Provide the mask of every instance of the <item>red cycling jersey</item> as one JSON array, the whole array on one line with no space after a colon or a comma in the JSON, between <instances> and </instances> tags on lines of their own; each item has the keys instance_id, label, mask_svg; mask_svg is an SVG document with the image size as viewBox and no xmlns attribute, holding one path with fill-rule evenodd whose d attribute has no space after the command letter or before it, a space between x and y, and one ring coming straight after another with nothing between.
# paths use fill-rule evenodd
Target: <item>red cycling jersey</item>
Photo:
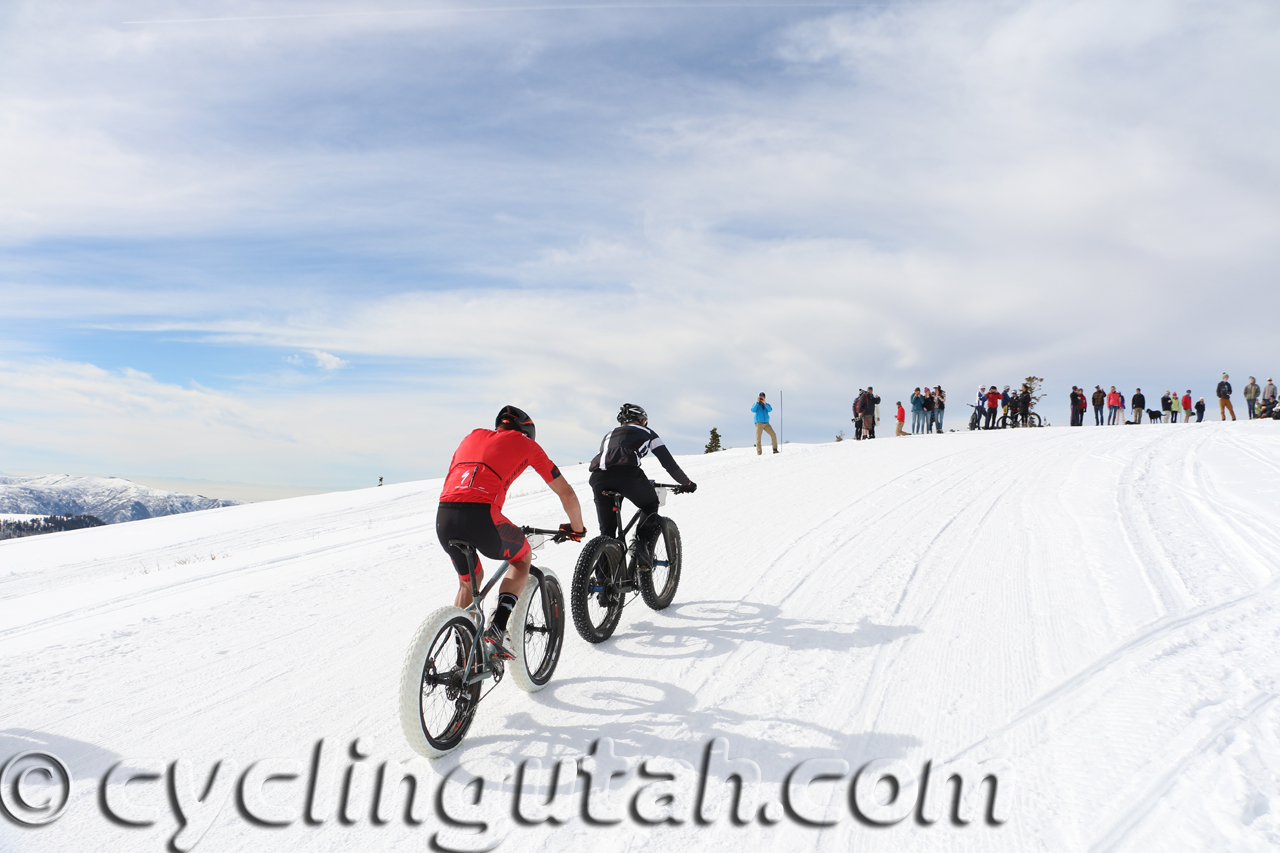
<instances>
[{"instance_id":1,"label":"red cycling jersey","mask_svg":"<svg viewBox=\"0 0 1280 853\"><path fill-rule=\"evenodd\" d=\"M561 474L536 441L515 430L476 429L463 440L453 456L440 498L441 503L478 503L489 504L496 510L501 510L509 487L526 468L532 467L548 484Z\"/></svg>"}]
</instances>

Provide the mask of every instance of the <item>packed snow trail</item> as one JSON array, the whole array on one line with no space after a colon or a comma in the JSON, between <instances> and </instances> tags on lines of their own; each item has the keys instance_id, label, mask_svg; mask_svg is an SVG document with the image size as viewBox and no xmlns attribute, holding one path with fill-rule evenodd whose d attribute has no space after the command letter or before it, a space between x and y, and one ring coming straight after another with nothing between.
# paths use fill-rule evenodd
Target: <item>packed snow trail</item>
<instances>
[{"instance_id":1,"label":"packed snow trail","mask_svg":"<svg viewBox=\"0 0 1280 853\"><path fill-rule=\"evenodd\" d=\"M1010 800L1007 823L866 825L839 807L832 826L807 826L794 819L648 825L633 815L606 826L586 820L507 826L503 850L803 849L826 850L1266 850L1280 845L1280 586L1274 537L1280 528L1280 435L1269 422L964 433L805 446L758 458L751 448L679 459L700 490L666 504L683 533L684 569L675 605L659 614L631 602L612 640L591 648L568 627L563 658L549 689L532 696L504 683L483 701L464 745L449 759L414 764L438 781L464 760L584 757L601 737L630 759L670 756L698 768L713 737L760 766L763 797L775 801L791 770L807 759L845 759L853 771L872 758L932 761L1003 759L1014 773L1000 782ZM399 664L418 622L453 596L454 575L432 529L439 480L225 509L0 543L0 759L35 748L61 756L77 778L67 813L49 826L24 829L0 817L0 848L163 851L179 827L157 783L131 782L129 799L156 807L154 826L137 828L109 822L99 807L98 780L121 758L187 759L202 775L217 761L311 760L322 737L340 775L353 739L373 759L410 760L396 717ZM243 817L234 802L222 808L195 849L421 850L445 828L434 812L421 825L339 820L333 792L312 821L269 830ZM521 523L553 526L562 520L557 499L534 477L513 488L506 515ZM548 546L538 557L568 585L579 545ZM585 465L562 470L587 503ZM620 781L632 793L644 782L634 770Z\"/></svg>"}]
</instances>

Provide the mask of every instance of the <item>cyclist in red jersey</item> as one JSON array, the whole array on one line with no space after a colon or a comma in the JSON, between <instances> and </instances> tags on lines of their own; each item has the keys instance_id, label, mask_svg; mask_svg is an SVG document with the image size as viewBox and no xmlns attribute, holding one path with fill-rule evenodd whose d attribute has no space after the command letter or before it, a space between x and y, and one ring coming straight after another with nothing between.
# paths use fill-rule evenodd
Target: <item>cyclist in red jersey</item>
<instances>
[{"instance_id":1,"label":"cyclist in red jersey","mask_svg":"<svg viewBox=\"0 0 1280 853\"><path fill-rule=\"evenodd\" d=\"M531 563L529 545L520 528L505 518L501 512L508 488L525 469L532 466L558 496L571 522L559 526L568 538L579 541L586 532L577 495L535 440L535 426L527 414L514 406L506 406L497 415L494 430L476 429L463 439L452 458L440 498L436 526L439 541L452 560L460 579L455 605L462 608L472 604L471 581L465 553L449 544L450 538L470 542L479 553L492 559L509 561L511 568L499 587L498 605L484 640L498 645L500 656L511 658L505 639L508 618L525 585ZM477 560L477 583L484 576Z\"/></svg>"}]
</instances>

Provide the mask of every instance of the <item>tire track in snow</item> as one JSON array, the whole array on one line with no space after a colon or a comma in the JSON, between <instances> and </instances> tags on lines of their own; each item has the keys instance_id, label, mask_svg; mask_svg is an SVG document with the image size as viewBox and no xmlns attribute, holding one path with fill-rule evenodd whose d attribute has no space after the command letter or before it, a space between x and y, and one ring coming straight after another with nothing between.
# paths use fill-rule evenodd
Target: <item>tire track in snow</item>
<instances>
[{"instance_id":1,"label":"tire track in snow","mask_svg":"<svg viewBox=\"0 0 1280 853\"><path fill-rule=\"evenodd\" d=\"M1103 657L1026 706L1005 724L953 755L950 760L961 758L981 746L1007 733L1029 719L1044 712L1061 700L1091 685L1097 676L1156 644L1164 643L1176 632L1237 608L1249 605L1269 594L1276 593L1280 588L1280 575L1267 584L1231 600L1200 608L1177 617L1167 617L1137 636L1128 640Z\"/></svg>"},{"instance_id":2,"label":"tire track in snow","mask_svg":"<svg viewBox=\"0 0 1280 853\"><path fill-rule=\"evenodd\" d=\"M1280 697L1271 693L1260 693L1252 698L1241 711L1229 714L1201 739L1194 749L1181 756L1175 765L1164 772L1138 799L1134 806L1108 829L1097 842L1090 846L1090 853L1104 853L1115 849L1127 841L1130 835L1182 779L1189 765L1197 758L1216 746L1227 734L1250 722L1276 702Z\"/></svg>"}]
</instances>

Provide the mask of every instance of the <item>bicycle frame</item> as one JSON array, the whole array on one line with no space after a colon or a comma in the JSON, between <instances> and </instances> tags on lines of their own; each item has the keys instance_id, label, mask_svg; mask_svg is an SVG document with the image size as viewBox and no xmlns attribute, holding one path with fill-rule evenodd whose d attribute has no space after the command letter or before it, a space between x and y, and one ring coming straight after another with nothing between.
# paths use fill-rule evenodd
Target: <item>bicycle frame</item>
<instances>
[{"instance_id":1,"label":"bicycle frame","mask_svg":"<svg viewBox=\"0 0 1280 853\"><path fill-rule=\"evenodd\" d=\"M638 531L638 522L641 527L649 516L640 508L628 523L624 528L621 522L623 494L616 492L608 491L603 494L611 496L614 502L613 510L617 518L617 523L620 530L617 540L622 543L624 551L623 565L618 567L624 579L627 575L628 566L626 564L625 555L630 549L627 542L627 537L635 527ZM659 507L664 506L668 491L677 491L680 487L674 484L666 484L650 481L659 495Z\"/></svg>"},{"instance_id":2,"label":"bicycle frame","mask_svg":"<svg viewBox=\"0 0 1280 853\"><path fill-rule=\"evenodd\" d=\"M486 628L486 620L482 604L485 597L504 576L511 566L510 561L504 561L496 568L483 589L479 589L476 570L478 562L474 545L464 540L450 539L449 544L462 550L467 557L473 601L463 609L473 620L477 627L476 638L482 638ZM473 643L464 667L468 674L464 681L465 686L490 678L494 672L492 651L486 649L479 666L475 666L476 647L486 645L481 642ZM531 555L545 544L548 535L559 531L545 531L532 528L522 528L522 532L528 534ZM528 572L543 584L543 576L540 570L531 565Z\"/></svg>"}]
</instances>

